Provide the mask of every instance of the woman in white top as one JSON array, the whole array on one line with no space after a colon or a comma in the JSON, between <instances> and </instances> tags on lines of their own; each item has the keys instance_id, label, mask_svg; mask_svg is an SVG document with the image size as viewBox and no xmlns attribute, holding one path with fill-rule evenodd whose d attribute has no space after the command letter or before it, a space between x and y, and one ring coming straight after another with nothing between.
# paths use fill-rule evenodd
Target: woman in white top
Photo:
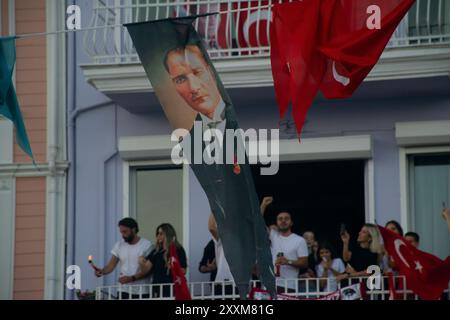
<instances>
[{"instance_id":1,"label":"woman in white top","mask_svg":"<svg viewBox=\"0 0 450 320\"><path fill-rule=\"evenodd\" d=\"M331 292L335 292L338 288L338 282L346 276L342 274L345 272L345 266L343 262L340 258L337 258L333 247L329 243L323 242L319 247L319 255L321 262L316 265L316 271L317 277L321 278L320 281L320 287L322 291Z\"/></svg>"}]
</instances>

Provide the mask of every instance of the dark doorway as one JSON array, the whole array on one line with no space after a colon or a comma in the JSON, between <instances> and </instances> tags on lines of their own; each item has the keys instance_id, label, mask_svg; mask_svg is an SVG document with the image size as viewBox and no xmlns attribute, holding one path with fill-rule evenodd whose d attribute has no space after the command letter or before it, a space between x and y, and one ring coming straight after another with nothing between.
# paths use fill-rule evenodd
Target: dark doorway
<instances>
[{"instance_id":1,"label":"dark doorway","mask_svg":"<svg viewBox=\"0 0 450 320\"><path fill-rule=\"evenodd\" d=\"M341 224L344 223L354 242L358 233L365 220L365 209L364 172L365 162L361 160L354 160L350 161L311 162L293 163L280 163L279 174L272 176L262 176L258 166L251 166L257 192L261 201L264 196L274 196L274 202L267 210L265 217L268 225L276 223L276 214L282 210L290 212L293 216L294 224L293 231L301 236L305 230L314 230L317 241L328 240L341 253L342 246L339 234Z\"/></svg>"}]
</instances>

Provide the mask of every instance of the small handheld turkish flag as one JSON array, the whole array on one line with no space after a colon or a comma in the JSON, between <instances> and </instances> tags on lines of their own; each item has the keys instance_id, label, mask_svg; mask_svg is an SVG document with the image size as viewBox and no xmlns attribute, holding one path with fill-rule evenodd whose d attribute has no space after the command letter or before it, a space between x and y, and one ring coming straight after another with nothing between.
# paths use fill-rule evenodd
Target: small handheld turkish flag
<instances>
[{"instance_id":1,"label":"small handheld turkish flag","mask_svg":"<svg viewBox=\"0 0 450 320\"><path fill-rule=\"evenodd\" d=\"M396 265L399 269L400 274L406 277L407 287L417 294L421 299L428 300L437 300L448 286L450 279L450 256L444 261L433 255L419 250L411 245L400 236L385 228L378 226L384 241L384 245L386 250L393 259Z\"/></svg>"},{"instance_id":2,"label":"small handheld turkish flag","mask_svg":"<svg viewBox=\"0 0 450 320\"><path fill-rule=\"evenodd\" d=\"M181 267L178 256L175 243L173 241L170 246L170 262L171 270L174 286L174 290L175 300L190 300L192 299L187 285L187 281Z\"/></svg>"}]
</instances>

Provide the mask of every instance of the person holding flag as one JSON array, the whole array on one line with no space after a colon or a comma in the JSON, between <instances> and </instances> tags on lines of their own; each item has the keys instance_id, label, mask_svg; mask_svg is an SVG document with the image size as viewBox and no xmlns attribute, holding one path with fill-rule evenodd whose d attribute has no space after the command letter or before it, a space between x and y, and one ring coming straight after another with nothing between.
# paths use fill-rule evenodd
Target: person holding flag
<instances>
[{"instance_id":1,"label":"person holding flag","mask_svg":"<svg viewBox=\"0 0 450 320\"><path fill-rule=\"evenodd\" d=\"M427 300L435 300L439 299L442 293L448 286L450 279L450 255L444 261L433 255L419 250L412 245L401 236L385 228L378 226L384 241L384 247L394 261L399 270L400 275L406 276L407 288L409 288L422 299Z\"/></svg>"},{"instance_id":2,"label":"person holding flag","mask_svg":"<svg viewBox=\"0 0 450 320\"><path fill-rule=\"evenodd\" d=\"M181 283L187 268L187 261L186 254L184 249L177 239L176 232L172 225L167 223L164 223L156 228L156 246L145 259L140 259L140 264L142 272L147 275L151 274L153 278L152 284L157 284L162 285L162 288L156 287L153 288L152 296L155 298L170 297L170 285L163 285L174 283L174 268L172 270L173 260L176 256L176 267L177 275ZM173 248L171 249L172 243L175 247L175 253Z\"/></svg>"}]
</instances>

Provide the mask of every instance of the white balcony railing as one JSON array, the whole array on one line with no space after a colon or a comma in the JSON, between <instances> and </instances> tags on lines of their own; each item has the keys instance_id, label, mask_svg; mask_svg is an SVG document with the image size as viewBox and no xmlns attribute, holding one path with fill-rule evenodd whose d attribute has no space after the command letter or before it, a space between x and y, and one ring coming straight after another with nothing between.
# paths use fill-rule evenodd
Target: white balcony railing
<instances>
[{"instance_id":1,"label":"white balcony railing","mask_svg":"<svg viewBox=\"0 0 450 320\"><path fill-rule=\"evenodd\" d=\"M173 284L156 284L154 285L124 285L97 287L95 294L96 300L174 300ZM287 295L301 299L317 299L333 292L319 289L320 278L284 279L277 278L277 284L278 290ZM239 298L233 282L192 282L188 284L191 294L193 300L234 300ZM398 300L419 300L418 296L408 289L405 277L401 276L395 276L393 281L397 284L396 293ZM388 300L389 296L388 277L383 276L380 280L379 287L366 292L368 300ZM339 288L344 288L351 285L361 283L367 283L368 277L356 277L343 280L336 286ZM450 300L450 282L449 289L445 290L442 299L446 300ZM251 287L260 287L259 281L251 281ZM123 297L121 292L131 292L134 296ZM327 284L323 287L328 288L329 283L327 278ZM292 284L294 284L294 288L292 290Z\"/></svg>"},{"instance_id":2,"label":"white balcony railing","mask_svg":"<svg viewBox=\"0 0 450 320\"><path fill-rule=\"evenodd\" d=\"M289 2L294 0L144 0L93 0L93 13L90 27L95 27L85 33L84 42L85 49L92 58L94 64L132 63L139 61L126 28L120 26L125 23L136 22L211 12L221 12L221 14L203 17L196 20L195 27L208 46L208 51L213 59L268 57L270 44L269 31L269 21L271 14L270 4L274 2ZM415 4L396 31L389 45L390 48L430 45L450 43L450 0L417 0Z\"/></svg>"}]
</instances>

